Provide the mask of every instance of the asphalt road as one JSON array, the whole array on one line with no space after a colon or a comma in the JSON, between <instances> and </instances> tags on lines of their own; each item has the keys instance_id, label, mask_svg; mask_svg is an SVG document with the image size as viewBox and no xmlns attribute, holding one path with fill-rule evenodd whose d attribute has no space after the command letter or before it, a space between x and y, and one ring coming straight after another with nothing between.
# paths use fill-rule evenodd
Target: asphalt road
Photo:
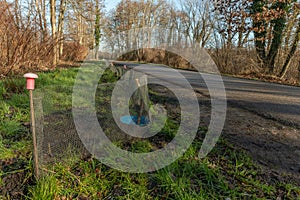
<instances>
[{"instance_id":1,"label":"asphalt road","mask_svg":"<svg viewBox=\"0 0 300 200\"><path fill-rule=\"evenodd\" d=\"M245 79L222 76L222 78L225 88L227 101L229 105L236 106L246 109L264 117L277 121L287 126L291 126L300 129L300 87L296 87L277 84ZM219 76L211 74L206 74L195 72L182 70L178 70L189 82L195 90L206 96L210 95L207 85L215 91L222 91L222 87L217 82L221 80ZM117 64L122 67L125 63L128 67L136 69L156 78L162 79L181 86L184 87L183 82L170 68L158 65L144 64L139 64L119 62Z\"/></svg>"}]
</instances>

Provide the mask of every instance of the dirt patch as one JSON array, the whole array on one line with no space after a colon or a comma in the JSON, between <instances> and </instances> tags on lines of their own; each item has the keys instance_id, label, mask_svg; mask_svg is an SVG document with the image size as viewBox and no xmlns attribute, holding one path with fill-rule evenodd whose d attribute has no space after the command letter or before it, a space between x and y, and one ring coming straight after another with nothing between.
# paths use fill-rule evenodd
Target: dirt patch
<instances>
[{"instance_id":1,"label":"dirt patch","mask_svg":"<svg viewBox=\"0 0 300 200\"><path fill-rule=\"evenodd\" d=\"M285 126L276 121L264 118L244 109L230 106L228 106L226 120L222 135L225 138L237 147L245 150L264 170L269 182L289 182L294 183L300 186L300 130L292 127ZM201 114L201 123L206 126L209 124L210 116L210 104L208 100L206 101L201 100L200 106ZM206 98L200 96L201 99Z\"/></svg>"},{"instance_id":2,"label":"dirt patch","mask_svg":"<svg viewBox=\"0 0 300 200\"><path fill-rule=\"evenodd\" d=\"M224 131L224 136L228 138L230 141L246 150L257 162L265 167L265 168L274 172L279 180L281 179L280 175L287 175L299 185L300 185L300 130L295 128L283 126L283 125L275 121L266 119L244 110L237 108L228 107L228 115Z\"/></svg>"},{"instance_id":3,"label":"dirt patch","mask_svg":"<svg viewBox=\"0 0 300 200\"><path fill-rule=\"evenodd\" d=\"M0 161L0 169L4 175L3 174L1 178L2 180L2 185L0 185L0 193L3 197L7 197L9 199L23 199L25 194L28 189L28 186L33 184L33 178L28 167L28 163L29 161L22 158L15 157L15 158L8 159Z\"/></svg>"}]
</instances>

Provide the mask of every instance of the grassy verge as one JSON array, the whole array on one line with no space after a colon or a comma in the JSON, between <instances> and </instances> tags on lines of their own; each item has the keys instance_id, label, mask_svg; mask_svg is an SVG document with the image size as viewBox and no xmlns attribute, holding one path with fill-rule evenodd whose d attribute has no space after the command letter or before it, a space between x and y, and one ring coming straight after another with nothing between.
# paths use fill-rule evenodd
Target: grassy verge
<instances>
[{"instance_id":1,"label":"grassy verge","mask_svg":"<svg viewBox=\"0 0 300 200\"><path fill-rule=\"evenodd\" d=\"M200 127L196 139L188 150L182 157L168 167L152 173L137 174L125 173L115 170L104 165L92 157L86 159L70 158L69 163L56 163L49 168L46 176L35 182L32 177L33 172L31 156L31 138L29 128L29 104L28 93L24 88L25 80L21 78L0 81L0 102L1 106L0 115L0 158L1 162L0 199L84 199L275 199L279 196L283 199L297 199L300 195L299 187L288 182L270 181L262 169L254 163L252 159L244 152L232 146L228 141L221 139L214 150L204 159L198 159L197 156L207 127ZM49 73L40 73L36 83L38 88L53 88L54 93L58 88L72 87L78 70L77 68L57 70ZM129 144L119 144L124 148L136 152L148 152L158 147L150 140L134 140ZM178 126L178 122L170 118L160 134L166 137L163 143L173 138ZM100 82L105 83L111 83L117 80L108 70ZM69 97L57 95L55 100L60 103L63 108L70 109L70 103L61 104L62 100ZM18 181L17 189L8 188L7 184L14 184L13 179ZM156 99L164 101L159 94L152 92ZM111 101L108 99L99 97L98 101Z\"/></svg>"}]
</instances>

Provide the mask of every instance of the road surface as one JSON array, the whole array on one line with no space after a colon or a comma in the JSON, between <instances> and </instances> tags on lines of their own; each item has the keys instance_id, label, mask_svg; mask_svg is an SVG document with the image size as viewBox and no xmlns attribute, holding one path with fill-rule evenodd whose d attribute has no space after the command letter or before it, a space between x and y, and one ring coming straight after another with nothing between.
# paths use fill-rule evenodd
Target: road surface
<instances>
[{"instance_id":1,"label":"road surface","mask_svg":"<svg viewBox=\"0 0 300 200\"><path fill-rule=\"evenodd\" d=\"M228 105L231 105L240 107L264 117L277 121L287 126L291 126L300 129L300 87L296 87L277 84L245 79L223 76L222 77L225 88ZM180 85L184 82L177 78L175 74L169 72L169 68L164 66L148 64L137 64L125 62L116 62L116 64L121 66L126 65L129 67L135 68L151 76L166 80L175 84ZM194 89L204 95L209 96L209 92L207 88L207 84L217 88L219 84L214 84L218 79L218 75L208 74L200 74L197 72L182 70L178 70L181 74L185 76Z\"/></svg>"}]
</instances>

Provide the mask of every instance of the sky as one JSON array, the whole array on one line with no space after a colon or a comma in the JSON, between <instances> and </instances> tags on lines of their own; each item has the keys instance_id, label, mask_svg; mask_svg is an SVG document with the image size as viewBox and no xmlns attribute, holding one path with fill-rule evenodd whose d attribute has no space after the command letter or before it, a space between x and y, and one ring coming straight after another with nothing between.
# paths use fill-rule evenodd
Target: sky
<instances>
[{"instance_id":1,"label":"sky","mask_svg":"<svg viewBox=\"0 0 300 200\"><path fill-rule=\"evenodd\" d=\"M122 1L120 0L105 0L105 4L106 8L107 11L112 10L110 9L115 8L118 3ZM176 6L176 3L175 4Z\"/></svg>"},{"instance_id":2,"label":"sky","mask_svg":"<svg viewBox=\"0 0 300 200\"><path fill-rule=\"evenodd\" d=\"M116 5L122 0L105 0L105 6L107 11L111 10L111 9L116 7Z\"/></svg>"}]
</instances>

